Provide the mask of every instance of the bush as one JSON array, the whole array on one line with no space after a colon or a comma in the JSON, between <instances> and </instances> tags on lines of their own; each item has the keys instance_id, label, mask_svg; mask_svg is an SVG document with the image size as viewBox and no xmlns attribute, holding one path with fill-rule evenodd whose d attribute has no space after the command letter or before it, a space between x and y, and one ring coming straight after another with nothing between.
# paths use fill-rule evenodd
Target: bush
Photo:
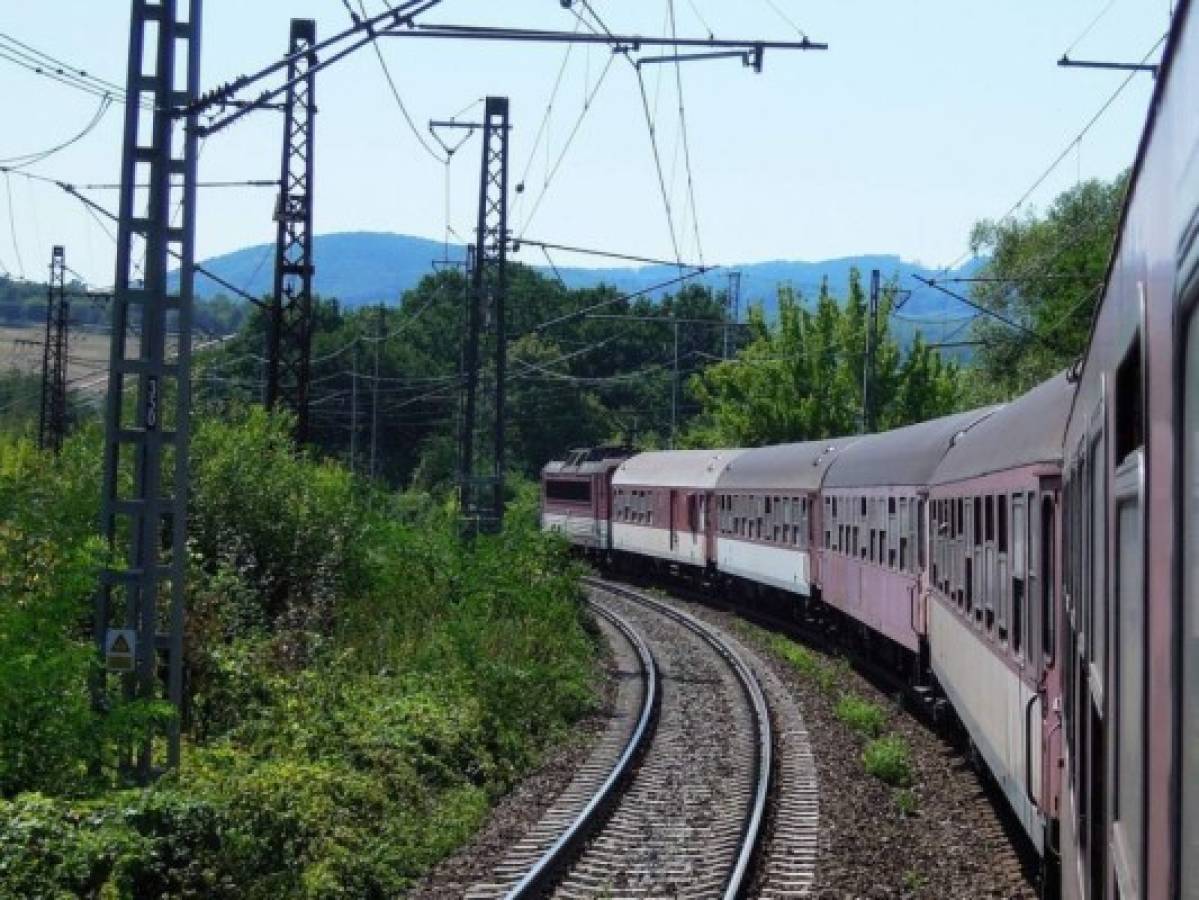
<instances>
[{"instance_id":1,"label":"bush","mask_svg":"<svg viewBox=\"0 0 1199 900\"><path fill-rule=\"evenodd\" d=\"M903 817L910 817L915 815L918 807L918 801L914 792L906 788L895 791L895 801L897 809Z\"/></svg>"},{"instance_id":2,"label":"bush","mask_svg":"<svg viewBox=\"0 0 1199 900\"><path fill-rule=\"evenodd\" d=\"M534 763L547 745L593 706L594 639L584 629L575 567L561 545L536 531L536 490L519 488L503 534L462 544L451 509L426 497L395 498L376 493L338 467L292 451L285 418L251 412L197 425L194 451L193 534L186 661L188 693L182 768L145 791L115 789L115 770L94 781L86 773L162 711L158 706L116 703L107 718L93 715L85 685L94 658L87 618L100 549L92 536L100 490L97 435L75 437L58 462L23 442L0 443L0 696L0 896L393 897L478 828L491 801Z\"/></svg>"},{"instance_id":3,"label":"bush","mask_svg":"<svg viewBox=\"0 0 1199 900\"><path fill-rule=\"evenodd\" d=\"M870 741L865 747L862 758L866 772L893 786L901 786L909 784L911 780L910 752L906 741L899 735L888 735Z\"/></svg>"},{"instance_id":4,"label":"bush","mask_svg":"<svg viewBox=\"0 0 1199 900\"><path fill-rule=\"evenodd\" d=\"M836 709L836 716L853 731L866 738L876 738L883 732L886 722L886 716L882 709L877 705L850 694L844 694L838 703Z\"/></svg>"},{"instance_id":5,"label":"bush","mask_svg":"<svg viewBox=\"0 0 1199 900\"><path fill-rule=\"evenodd\" d=\"M809 649L779 635L771 635L769 642L772 649L796 668L801 674L815 682L818 688L827 695L832 696L838 692L848 674L848 663L841 659L830 661L825 660Z\"/></svg>"}]
</instances>

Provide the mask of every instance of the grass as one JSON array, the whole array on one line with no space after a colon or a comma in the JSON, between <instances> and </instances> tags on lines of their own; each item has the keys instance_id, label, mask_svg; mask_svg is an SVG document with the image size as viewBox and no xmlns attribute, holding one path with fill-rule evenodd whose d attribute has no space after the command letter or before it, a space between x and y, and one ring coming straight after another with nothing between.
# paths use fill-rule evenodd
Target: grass
<instances>
[{"instance_id":1,"label":"grass","mask_svg":"<svg viewBox=\"0 0 1199 900\"><path fill-rule=\"evenodd\" d=\"M905 786L911 782L911 771L910 750L907 743L901 736L892 734L874 739L868 742L863 752L862 759L866 772L893 786Z\"/></svg>"},{"instance_id":2,"label":"grass","mask_svg":"<svg viewBox=\"0 0 1199 900\"><path fill-rule=\"evenodd\" d=\"M844 694L836 706L836 716L854 732L868 739L877 738L882 734L886 724L886 715L880 706L851 694Z\"/></svg>"}]
</instances>

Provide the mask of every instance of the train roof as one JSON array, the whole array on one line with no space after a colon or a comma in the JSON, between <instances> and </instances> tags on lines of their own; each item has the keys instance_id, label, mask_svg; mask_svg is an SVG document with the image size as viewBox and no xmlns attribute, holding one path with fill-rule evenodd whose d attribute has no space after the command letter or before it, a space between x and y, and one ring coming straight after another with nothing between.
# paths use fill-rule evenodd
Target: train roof
<instances>
[{"instance_id":1,"label":"train roof","mask_svg":"<svg viewBox=\"0 0 1199 900\"><path fill-rule=\"evenodd\" d=\"M930 484L946 484L1039 463L1060 464L1063 454L1064 435L1075 390L1064 372L1038 386L979 422L956 441L937 468Z\"/></svg>"},{"instance_id":2,"label":"train roof","mask_svg":"<svg viewBox=\"0 0 1199 900\"><path fill-rule=\"evenodd\" d=\"M624 446L608 445L595 448L572 449L565 460L556 460L546 463L542 470L543 475L561 474L566 475L588 475L606 471L612 468L621 461L635 454L635 450Z\"/></svg>"},{"instance_id":3,"label":"train roof","mask_svg":"<svg viewBox=\"0 0 1199 900\"><path fill-rule=\"evenodd\" d=\"M642 453L623 462L616 471L612 482L614 486L677 487L685 488L713 488L728 462L738 458L744 451L736 449L721 449L713 450L701 449L652 452Z\"/></svg>"},{"instance_id":4,"label":"train roof","mask_svg":"<svg viewBox=\"0 0 1199 900\"><path fill-rule=\"evenodd\" d=\"M880 433L863 436L839 453L829 468L824 483L825 488L840 488L927 485L955 437L993 413L999 407L988 407L945 417Z\"/></svg>"},{"instance_id":5,"label":"train roof","mask_svg":"<svg viewBox=\"0 0 1199 900\"><path fill-rule=\"evenodd\" d=\"M720 490L790 490L811 491L819 488L827 470L840 452L856 441L857 437L849 437L778 445L744 450L726 466L715 486Z\"/></svg>"}]
</instances>

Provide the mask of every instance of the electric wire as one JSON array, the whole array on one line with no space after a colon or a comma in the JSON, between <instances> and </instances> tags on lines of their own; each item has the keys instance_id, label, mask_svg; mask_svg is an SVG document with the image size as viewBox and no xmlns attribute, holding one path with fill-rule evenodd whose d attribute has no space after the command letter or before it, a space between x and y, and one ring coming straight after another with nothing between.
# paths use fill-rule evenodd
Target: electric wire
<instances>
[{"instance_id":1,"label":"electric wire","mask_svg":"<svg viewBox=\"0 0 1199 900\"><path fill-rule=\"evenodd\" d=\"M8 203L8 214L12 244L20 275L23 280L26 276L16 234L11 181L11 177L9 171L4 171Z\"/></svg>"},{"instance_id":2,"label":"electric wire","mask_svg":"<svg viewBox=\"0 0 1199 900\"><path fill-rule=\"evenodd\" d=\"M612 54L607 60L590 94L587 98L553 166L549 170L541 190L520 230L522 236L531 225L575 140L590 110L612 67L616 55Z\"/></svg>"},{"instance_id":3,"label":"electric wire","mask_svg":"<svg viewBox=\"0 0 1199 900\"><path fill-rule=\"evenodd\" d=\"M704 260L695 194L695 190L689 136L687 124L681 69L681 62L676 58L674 65L675 69L679 117L682 139L682 145L687 178L689 201L696 245L697 258L703 266ZM668 0L671 36L677 39L677 24L675 12L674 0Z\"/></svg>"},{"instance_id":4,"label":"electric wire","mask_svg":"<svg viewBox=\"0 0 1199 900\"><path fill-rule=\"evenodd\" d=\"M1077 37L1063 52L1063 57L1067 56L1074 49L1088 36L1098 23L1102 20L1115 4L1116 0L1110 0L1106 4Z\"/></svg>"},{"instance_id":5,"label":"electric wire","mask_svg":"<svg viewBox=\"0 0 1199 900\"><path fill-rule=\"evenodd\" d=\"M16 168L22 168L40 162L61 151L79 142L96 128L112 104L111 97L102 97L96 111L83 129L73 136L47 149L31 153L0 159L0 164L10 165Z\"/></svg>"},{"instance_id":6,"label":"electric wire","mask_svg":"<svg viewBox=\"0 0 1199 900\"><path fill-rule=\"evenodd\" d=\"M389 67L378 43L377 36L372 33L371 43L384 76L393 97L410 131L427 154L439 163L445 161L429 143L417 127L400 93ZM365 7L365 0L358 0L363 18L370 18Z\"/></svg>"},{"instance_id":7,"label":"electric wire","mask_svg":"<svg viewBox=\"0 0 1199 900\"><path fill-rule=\"evenodd\" d=\"M804 39L808 37L805 31L773 0L763 0L767 5L785 22L796 31L799 36Z\"/></svg>"},{"instance_id":8,"label":"electric wire","mask_svg":"<svg viewBox=\"0 0 1199 900\"><path fill-rule=\"evenodd\" d=\"M1002 222L1010 218L1049 177L1068 156L1124 91L1138 73L1134 70L1127 75L1059 154L1051 162L1032 184L1006 212L994 221ZM1144 64L1161 45L1169 34L1163 34L1141 58L1140 64ZM957 268L970 255L971 251L969 247L963 254L942 270L947 271Z\"/></svg>"}]
</instances>

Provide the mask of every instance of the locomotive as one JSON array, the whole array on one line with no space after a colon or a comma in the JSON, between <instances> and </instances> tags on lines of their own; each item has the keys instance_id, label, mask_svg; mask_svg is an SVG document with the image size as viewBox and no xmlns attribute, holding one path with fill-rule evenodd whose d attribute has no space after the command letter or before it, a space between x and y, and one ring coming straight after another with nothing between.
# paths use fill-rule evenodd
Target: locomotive
<instances>
[{"instance_id":1,"label":"locomotive","mask_svg":"<svg viewBox=\"0 0 1199 900\"><path fill-rule=\"evenodd\" d=\"M1086 352L1074 366L1012 402L881 433L767 447L637 453L617 446L577 452L542 471L542 522L605 564L678 572L744 603L769 603L799 617L827 621L908 678L936 704L952 710L1045 866L1045 892L1074 900L1199 899L1199 85L1199 24L1186 1L1175 13Z\"/></svg>"}]
</instances>

